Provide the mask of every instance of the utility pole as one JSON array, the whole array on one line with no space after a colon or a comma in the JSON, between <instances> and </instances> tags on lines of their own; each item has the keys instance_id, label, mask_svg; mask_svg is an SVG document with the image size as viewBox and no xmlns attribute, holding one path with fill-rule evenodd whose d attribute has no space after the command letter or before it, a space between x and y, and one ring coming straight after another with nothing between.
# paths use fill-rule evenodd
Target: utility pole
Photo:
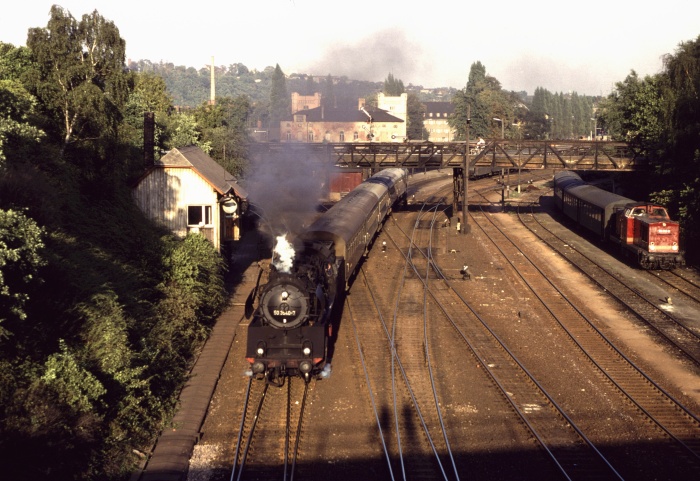
<instances>
[{"instance_id":1,"label":"utility pole","mask_svg":"<svg viewBox=\"0 0 700 481\"><path fill-rule=\"evenodd\" d=\"M465 153L463 171L463 178L464 188L463 192L462 213L463 217L462 222L463 227L461 231L465 234L469 233L468 219L467 215L468 203L467 199L469 174L470 138L470 106L468 103L467 108L467 115L466 136Z\"/></svg>"}]
</instances>

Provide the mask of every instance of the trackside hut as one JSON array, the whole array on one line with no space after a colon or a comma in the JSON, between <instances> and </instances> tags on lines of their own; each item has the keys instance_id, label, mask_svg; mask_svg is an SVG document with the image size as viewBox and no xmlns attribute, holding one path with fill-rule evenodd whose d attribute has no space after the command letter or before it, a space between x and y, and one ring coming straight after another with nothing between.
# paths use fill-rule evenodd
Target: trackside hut
<instances>
[{"instance_id":1,"label":"trackside hut","mask_svg":"<svg viewBox=\"0 0 700 481\"><path fill-rule=\"evenodd\" d=\"M171 150L146 171L133 188L133 196L140 209L153 221L165 227L176 235L183 237L190 232L199 232L214 244L215 248L220 251L223 244L240 239L242 216L247 207L247 192L237 183L235 178L196 145Z\"/></svg>"}]
</instances>

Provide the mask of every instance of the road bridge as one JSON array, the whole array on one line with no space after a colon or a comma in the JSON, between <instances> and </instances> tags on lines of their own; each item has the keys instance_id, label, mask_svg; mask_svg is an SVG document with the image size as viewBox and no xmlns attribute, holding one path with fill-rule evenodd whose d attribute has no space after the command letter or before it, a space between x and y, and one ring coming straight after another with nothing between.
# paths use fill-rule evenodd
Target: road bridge
<instances>
[{"instance_id":1,"label":"road bridge","mask_svg":"<svg viewBox=\"0 0 700 481\"><path fill-rule=\"evenodd\" d=\"M465 142L444 142L440 143L412 141L397 143L252 143L251 154L253 160L317 161L322 165L333 165L341 167L367 168L375 171L389 167L399 167L419 169L463 168L467 159L470 167L479 166L514 169L540 169L544 168L585 170L637 171L647 168L646 159L628 144L623 142L577 140L567 141L548 140L544 141L523 141L490 139L483 146L477 147L476 143L471 143L467 154Z\"/></svg>"}]
</instances>

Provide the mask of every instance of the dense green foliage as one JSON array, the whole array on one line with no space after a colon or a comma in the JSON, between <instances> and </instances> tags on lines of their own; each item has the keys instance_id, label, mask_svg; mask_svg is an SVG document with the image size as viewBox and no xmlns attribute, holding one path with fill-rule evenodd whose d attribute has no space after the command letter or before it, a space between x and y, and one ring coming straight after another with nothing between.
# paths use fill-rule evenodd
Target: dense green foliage
<instances>
[{"instance_id":1,"label":"dense green foliage","mask_svg":"<svg viewBox=\"0 0 700 481\"><path fill-rule=\"evenodd\" d=\"M617 82L615 90L600 105L600 119L612 138L629 142L651 161L653 172L639 181L651 192L651 197L669 206L672 213L680 218L686 247L700 245L700 36L694 40L681 43L674 54L667 55L664 62L665 69L657 75L640 78L633 70L624 81ZM700 255L696 249L687 249L688 260L694 263L700 262Z\"/></svg>"},{"instance_id":2,"label":"dense green foliage","mask_svg":"<svg viewBox=\"0 0 700 481\"><path fill-rule=\"evenodd\" d=\"M470 105L470 140L478 137L491 138L501 138L519 140L568 139L591 138L594 127L593 108L596 98L575 94L552 93L543 88L537 88L531 99L527 99L525 93L510 92L503 90L498 80L487 74L485 66L478 61L471 66L468 82L465 88L457 92L453 99L455 106L455 114L450 123L458 131L458 139L465 140L467 120L467 105Z\"/></svg>"},{"instance_id":3,"label":"dense green foliage","mask_svg":"<svg viewBox=\"0 0 700 481\"><path fill-rule=\"evenodd\" d=\"M276 65L271 81L270 100L270 120L273 126L278 126L280 121L287 118L291 115L290 105L291 101L290 97L287 91L285 75L279 65Z\"/></svg>"},{"instance_id":4,"label":"dense green foliage","mask_svg":"<svg viewBox=\"0 0 700 481\"><path fill-rule=\"evenodd\" d=\"M226 302L223 259L200 234L178 239L155 226L134 206L128 181L143 171L143 111L154 111L157 117L156 144L162 147L176 139L178 119L160 77L128 73L124 68L124 43L115 26L94 12L78 21L59 7L53 7L47 28L30 29L27 49L0 43L0 449L3 453L3 475L8 479L127 479L137 460L135 452L147 452L170 419L196 353ZM240 127L240 112L234 108L202 128L193 112L191 130L206 141L207 131L226 121Z\"/></svg>"}]
</instances>

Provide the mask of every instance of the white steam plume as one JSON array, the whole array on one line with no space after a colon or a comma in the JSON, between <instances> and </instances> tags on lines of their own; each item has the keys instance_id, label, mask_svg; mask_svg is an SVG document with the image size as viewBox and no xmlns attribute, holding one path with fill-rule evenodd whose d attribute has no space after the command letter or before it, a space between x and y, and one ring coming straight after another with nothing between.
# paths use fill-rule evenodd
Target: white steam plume
<instances>
[{"instance_id":1,"label":"white steam plume","mask_svg":"<svg viewBox=\"0 0 700 481\"><path fill-rule=\"evenodd\" d=\"M291 273L291 269L293 265L293 261L295 256L295 252L293 246L287 239L285 234L276 237L276 243L274 248L272 264L279 272L286 273Z\"/></svg>"}]
</instances>

